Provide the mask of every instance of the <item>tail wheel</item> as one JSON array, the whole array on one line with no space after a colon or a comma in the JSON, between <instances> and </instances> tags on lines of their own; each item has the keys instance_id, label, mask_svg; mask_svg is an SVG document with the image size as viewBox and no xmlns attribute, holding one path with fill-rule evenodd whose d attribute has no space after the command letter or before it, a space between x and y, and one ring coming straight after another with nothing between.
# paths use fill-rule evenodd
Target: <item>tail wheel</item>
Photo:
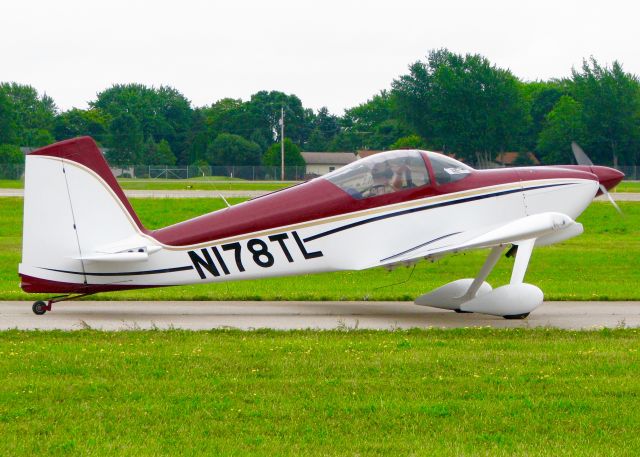
<instances>
[{"instance_id":1,"label":"tail wheel","mask_svg":"<svg viewBox=\"0 0 640 457\"><path fill-rule=\"evenodd\" d=\"M507 315L506 315L502 317L508 320L520 320L524 319L528 317L530 313L521 313L523 314Z\"/></svg>"},{"instance_id":2,"label":"tail wheel","mask_svg":"<svg viewBox=\"0 0 640 457\"><path fill-rule=\"evenodd\" d=\"M48 308L47 304L43 301L37 301L32 305L32 309L35 315L44 315L46 312Z\"/></svg>"}]
</instances>

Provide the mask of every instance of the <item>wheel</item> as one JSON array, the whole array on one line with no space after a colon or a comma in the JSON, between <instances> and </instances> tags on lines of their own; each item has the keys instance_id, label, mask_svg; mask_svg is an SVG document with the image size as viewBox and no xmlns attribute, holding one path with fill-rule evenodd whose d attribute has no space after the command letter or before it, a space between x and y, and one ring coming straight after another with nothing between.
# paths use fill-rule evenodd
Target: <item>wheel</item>
<instances>
[{"instance_id":1,"label":"wheel","mask_svg":"<svg viewBox=\"0 0 640 457\"><path fill-rule=\"evenodd\" d=\"M520 320L524 319L528 317L530 313L524 313L520 314L512 315L506 315L502 317L509 320Z\"/></svg>"},{"instance_id":2,"label":"wheel","mask_svg":"<svg viewBox=\"0 0 640 457\"><path fill-rule=\"evenodd\" d=\"M37 315L43 315L46 313L47 309L47 304L43 301L36 301L32 306L32 308L33 312Z\"/></svg>"},{"instance_id":3,"label":"wheel","mask_svg":"<svg viewBox=\"0 0 640 457\"><path fill-rule=\"evenodd\" d=\"M473 313L470 311L464 311L460 309L455 309L453 310L457 313Z\"/></svg>"}]
</instances>

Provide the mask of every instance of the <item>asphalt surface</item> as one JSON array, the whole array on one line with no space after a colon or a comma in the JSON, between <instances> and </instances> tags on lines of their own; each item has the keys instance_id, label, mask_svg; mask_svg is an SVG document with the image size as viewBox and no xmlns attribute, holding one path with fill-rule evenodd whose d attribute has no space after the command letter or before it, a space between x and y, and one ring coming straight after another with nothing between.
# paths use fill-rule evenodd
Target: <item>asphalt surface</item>
<instances>
[{"instance_id":1,"label":"asphalt surface","mask_svg":"<svg viewBox=\"0 0 640 457\"><path fill-rule=\"evenodd\" d=\"M617 201L640 201L640 193L622 192L614 192L609 194ZM604 195L602 195L598 197L597 196L596 201L608 201Z\"/></svg>"},{"instance_id":2,"label":"asphalt surface","mask_svg":"<svg viewBox=\"0 0 640 457\"><path fill-rule=\"evenodd\" d=\"M219 198L221 194L226 198L254 198L274 191L256 190L224 190L216 191L194 190L124 190L125 195L129 198ZM0 197L24 197L24 189L0 189Z\"/></svg>"},{"instance_id":3,"label":"asphalt surface","mask_svg":"<svg viewBox=\"0 0 640 457\"><path fill-rule=\"evenodd\" d=\"M53 310L41 316L33 315L30 302L6 301L0 303L0 329L50 329L73 330L88 328L107 330L162 329L169 328L199 330L222 328L252 329L267 328L283 330L296 329L368 329L485 327L505 328L516 327L550 327L566 329L590 329L622 327L640 327L640 302L546 302L525 320L506 320L499 317L477 314L459 314L449 311L417 306L410 302L125 302L103 301L64 302L53 305Z\"/></svg>"},{"instance_id":4,"label":"asphalt surface","mask_svg":"<svg viewBox=\"0 0 640 457\"><path fill-rule=\"evenodd\" d=\"M254 198L271 192L273 191L255 190L224 190L216 191L194 190L125 190L125 195L129 198L219 198L221 194L226 198ZM616 201L640 201L640 193L616 192L611 194ZM23 197L24 193L23 189L0 189L0 197ZM601 201L606 201L606 197L601 196L595 199Z\"/></svg>"}]
</instances>

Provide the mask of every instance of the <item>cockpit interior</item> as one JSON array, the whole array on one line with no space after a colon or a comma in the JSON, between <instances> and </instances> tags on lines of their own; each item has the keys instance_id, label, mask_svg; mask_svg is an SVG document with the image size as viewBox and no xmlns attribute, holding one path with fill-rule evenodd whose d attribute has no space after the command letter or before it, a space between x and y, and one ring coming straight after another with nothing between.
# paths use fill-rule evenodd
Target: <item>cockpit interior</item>
<instances>
[{"instance_id":1,"label":"cockpit interior","mask_svg":"<svg viewBox=\"0 0 640 457\"><path fill-rule=\"evenodd\" d=\"M400 150L379 153L357 161L323 176L322 179L326 179L356 199L362 199L391 193L412 188L430 185L433 177L437 185L443 185L463 179L471 173L472 168L456 160L444 155L427 151L411 150ZM433 173L431 178L425 161L430 162Z\"/></svg>"}]
</instances>

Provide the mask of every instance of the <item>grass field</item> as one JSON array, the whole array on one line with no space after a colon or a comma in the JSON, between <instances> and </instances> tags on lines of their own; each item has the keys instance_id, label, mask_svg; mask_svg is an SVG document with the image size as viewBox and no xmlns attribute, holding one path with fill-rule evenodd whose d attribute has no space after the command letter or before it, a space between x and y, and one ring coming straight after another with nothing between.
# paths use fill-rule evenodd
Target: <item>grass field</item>
<instances>
[{"instance_id":1,"label":"grass field","mask_svg":"<svg viewBox=\"0 0 640 457\"><path fill-rule=\"evenodd\" d=\"M273 181L251 181L221 177L207 177L205 178L197 178L185 180L161 179L122 179L118 180L123 189L130 190L265 190L269 191L278 190L298 183L294 181L289 182ZM20 180L0 180L0 188L24 188L24 182Z\"/></svg>"},{"instance_id":2,"label":"grass field","mask_svg":"<svg viewBox=\"0 0 640 457\"><path fill-rule=\"evenodd\" d=\"M200 190L277 190L295 184L295 182L263 181L250 181L220 177L207 177L205 178L197 178L186 180L148 179L122 179L118 181L124 189L157 190L179 190L183 189ZM640 181L623 181L616 188L614 192L640 192ZM24 184L22 180L0 180L0 188L23 188Z\"/></svg>"},{"instance_id":3,"label":"grass field","mask_svg":"<svg viewBox=\"0 0 640 457\"><path fill-rule=\"evenodd\" d=\"M207 178L209 179L175 180L141 179L125 179L119 180L120 185L127 190L133 190L137 189L144 190L269 190L267 191L278 190L295 184L298 182L260 181L230 180L217 180L217 178Z\"/></svg>"},{"instance_id":4,"label":"grass field","mask_svg":"<svg viewBox=\"0 0 640 457\"><path fill-rule=\"evenodd\" d=\"M609 204L596 202L578 219L585 225L585 233L563 244L534 250L526 281L537 285L544 291L546 300L640 300L640 203L620 202L626 217L621 218ZM486 252L471 252L467 254L447 257L434 264L422 262L413 270L402 268L389 273L383 269L247 281L132 291L95 295L92 299L178 300L412 300L423 293L455 279L475 276L486 256ZM0 202L0 299L35 299L36 295L23 293L18 286L17 266L20 260L22 198L2 198ZM150 228L156 228L214 210L224 205L219 199L133 199L132 203L145 225ZM514 259L502 259L488 280L495 286L508 283ZM238 203L240 199L231 199L231 203Z\"/></svg>"},{"instance_id":5,"label":"grass field","mask_svg":"<svg viewBox=\"0 0 640 457\"><path fill-rule=\"evenodd\" d=\"M638 455L640 451L640 366L637 330L589 331L461 329L455 330L292 332L257 331L167 332L1 332L0 341L0 456L67 455L445 455Z\"/></svg>"},{"instance_id":6,"label":"grass field","mask_svg":"<svg viewBox=\"0 0 640 457\"><path fill-rule=\"evenodd\" d=\"M623 181L615 188L614 192L640 192L640 181Z\"/></svg>"}]
</instances>

